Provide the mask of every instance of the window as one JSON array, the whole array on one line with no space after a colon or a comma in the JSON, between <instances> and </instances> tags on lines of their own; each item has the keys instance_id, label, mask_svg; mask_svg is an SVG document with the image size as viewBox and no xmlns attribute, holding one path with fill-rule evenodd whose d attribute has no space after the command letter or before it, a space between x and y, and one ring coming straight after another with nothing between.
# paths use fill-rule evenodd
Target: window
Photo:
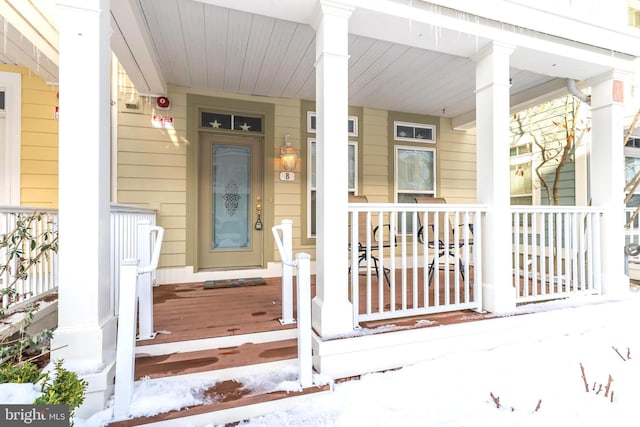
<instances>
[{"instance_id":1,"label":"window","mask_svg":"<svg viewBox=\"0 0 640 427\"><path fill-rule=\"evenodd\" d=\"M625 146L625 182L630 182L640 170L640 128L635 128ZM634 194L627 203L627 207L636 207L640 206L640 187L634 191ZM626 135L627 130L625 130Z\"/></svg>"},{"instance_id":2,"label":"window","mask_svg":"<svg viewBox=\"0 0 640 427\"><path fill-rule=\"evenodd\" d=\"M200 127L204 128L224 130L233 130L238 131L262 133L262 118L253 116L208 112L202 112Z\"/></svg>"},{"instance_id":3,"label":"window","mask_svg":"<svg viewBox=\"0 0 640 427\"><path fill-rule=\"evenodd\" d=\"M312 111L307 111L307 133L316 133L317 126L316 113ZM358 136L358 116L348 116L348 136Z\"/></svg>"},{"instance_id":4,"label":"window","mask_svg":"<svg viewBox=\"0 0 640 427\"><path fill-rule=\"evenodd\" d=\"M415 203L415 197L435 197L436 193L435 158L435 149L431 148L404 146L396 146L395 149L395 198L398 203ZM407 217L407 232L413 231L412 217Z\"/></svg>"},{"instance_id":5,"label":"window","mask_svg":"<svg viewBox=\"0 0 640 427\"><path fill-rule=\"evenodd\" d=\"M404 146L396 146L395 151L395 173L396 201L399 203L415 203L414 198L418 196L435 197L436 192L435 183L435 149L431 148L427 148Z\"/></svg>"},{"instance_id":6,"label":"window","mask_svg":"<svg viewBox=\"0 0 640 427\"><path fill-rule=\"evenodd\" d=\"M394 140L412 142L435 143L435 126L431 125L413 123L397 121L394 121Z\"/></svg>"},{"instance_id":7,"label":"window","mask_svg":"<svg viewBox=\"0 0 640 427\"><path fill-rule=\"evenodd\" d=\"M533 164L532 160L533 146L533 141L530 135L526 135L516 142L510 149L510 192L511 196L510 205L532 205L534 193L533 188Z\"/></svg>"},{"instance_id":8,"label":"window","mask_svg":"<svg viewBox=\"0 0 640 427\"><path fill-rule=\"evenodd\" d=\"M307 167L309 171L308 194L308 237L312 238L316 236L316 203L317 199L316 168L316 140L309 137L308 142L308 163ZM353 141L349 141L348 146L348 188L349 194L355 194L357 187L357 161L358 157L357 152L357 142Z\"/></svg>"}]
</instances>

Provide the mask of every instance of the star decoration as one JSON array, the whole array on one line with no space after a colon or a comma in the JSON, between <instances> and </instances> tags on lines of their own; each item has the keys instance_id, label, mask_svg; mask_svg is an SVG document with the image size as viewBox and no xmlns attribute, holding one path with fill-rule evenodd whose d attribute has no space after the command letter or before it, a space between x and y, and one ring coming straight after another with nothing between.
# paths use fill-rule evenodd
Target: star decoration
<instances>
[{"instance_id":1,"label":"star decoration","mask_svg":"<svg viewBox=\"0 0 640 427\"><path fill-rule=\"evenodd\" d=\"M243 131L249 131L249 130L251 126L247 125L246 121L243 125L239 126Z\"/></svg>"},{"instance_id":2,"label":"star decoration","mask_svg":"<svg viewBox=\"0 0 640 427\"><path fill-rule=\"evenodd\" d=\"M213 121L215 122L210 122L208 123L212 126L210 127L216 128L220 128L221 124L222 123L220 123L216 120Z\"/></svg>"}]
</instances>

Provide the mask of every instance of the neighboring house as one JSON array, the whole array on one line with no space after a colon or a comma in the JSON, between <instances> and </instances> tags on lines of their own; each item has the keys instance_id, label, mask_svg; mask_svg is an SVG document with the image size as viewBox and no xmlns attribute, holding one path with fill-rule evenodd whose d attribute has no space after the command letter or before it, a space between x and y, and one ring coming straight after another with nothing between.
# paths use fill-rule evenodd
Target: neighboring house
<instances>
[{"instance_id":1,"label":"neighboring house","mask_svg":"<svg viewBox=\"0 0 640 427\"><path fill-rule=\"evenodd\" d=\"M568 94L568 78L591 90L591 140L589 162L580 164L588 178L591 211L583 209L600 240L593 294L624 294L628 280L622 270L623 218L622 124L637 106L640 29L625 25L637 8L627 0L574 2L503 0L488 7L482 2L434 0L430 2L282 0L278 2L227 0L59 0L56 19L42 19L46 14L32 2L0 8L8 38L3 60L22 75L20 170L15 169L17 142L5 143L5 176L12 178L2 203L58 206L60 219L59 327L56 333L54 357L95 366L86 411L100 409L111 394L116 319L113 315L109 274L109 201L152 208L166 233L157 278L159 284L198 282L210 279L281 275L281 263L270 228L286 218L293 220L293 252L310 252L317 281L312 313L316 369L335 378L412 363L425 356L433 338L414 333L382 334L365 338L332 339L353 333L355 315L346 272L350 253L348 214L348 193L366 196L386 213L395 208L409 212L415 197L441 197L474 215L475 267L474 309L499 312L514 310L517 300L511 263L512 224L523 225L512 217L509 183L514 172L507 149L512 114ZM396 235L417 241L412 217L401 221ZM279 155L289 143L299 157L290 171ZM516 155L526 157L528 140L515 142ZM60 121L55 121L57 87L47 84L59 83ZM576 194L570 204L586 206ZM57 28L56 38L48 37L50 27Z\"/></svg>"},{"instance_id":2,"label":"neighboring house","mask_svg":"<svg viewBox=\"0 0 640 427\"><path fill-rule=\"evenodd\" d=\"M511 130L510 163L511 164L511 205L546 205L553 204L553 189L557 170L568 142L571 146L567 153L565 162L561 168L558 181L558 205L576 206L588 205L587 185L588 154L591 137L590 132L590 108L588 103L582 102L573 95L569 94L534 107L515 113L512 118L510 126ZM573 143L567 136L574 132ZM535 173L538 168L542 179ZM547 160L542 165L544 156Z\"/></svg>"}]
</instances>

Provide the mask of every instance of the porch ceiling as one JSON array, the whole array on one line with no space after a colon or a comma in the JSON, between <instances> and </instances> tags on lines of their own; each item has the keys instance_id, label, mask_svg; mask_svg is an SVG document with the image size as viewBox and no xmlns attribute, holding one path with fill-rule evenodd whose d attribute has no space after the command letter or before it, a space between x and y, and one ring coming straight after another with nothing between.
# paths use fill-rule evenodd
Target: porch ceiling
<instances>
[{"instance_id":1,"label":"porch ceiling","mask_svg":"<svg viewBox=\"0 0 640 427\"><path fill-rule=\"evenodd\" d=\"M305 99L315 99L315 33L312 27L318 0L163 0L160 8L156 0L111 0L112 28L112 48L141 93L155 95L165 94L167 84L222 92ZM467 126L475 119L475 69L472 57L492 40L515 43L517 47L511 58L512 107L521 107L547 94L562 91L566 77L583 80L611 69L617 59L612 53L587 63L581 56L585 51L547 43L543 34L535 35L535 45L528 44L525 29L516 34L501 30L495 22L480 18L464 23L454 16L434 15L429 10L410 8L404 1L389 9L393 3L370 1L357 7L350 18L349 53L349 103L353 105L449 117L453 118L456 125ZM47 81L56 82L58 73L57 34L38 34L39 27L56 28L49 22L20 26L23 13L15 13L15 0L0 0L0 20L4 20L4 50L0 49L0 62L27 66Z\"/></svg>"},{"instance_id":2,"label":"porch ceiling","mask_svg":"<svg viewBox=\"0 0 640 427\"><path fill-rule=\"evenodd\" d=\"M215 5L208 1L165 0L161 9L154 0L138 0L141 15L146 23L152 44L158 58L159 68L167 83L184 87L205 88L214 91L289 98L315 99L315 32L310 24L315 1L302 0L294 10L271 11L265 10L263 15ZM455 117L475 110L475 69L473 61L468 56L445 53L402 39L404 33L421 39L418 26L407 21L387 20L386 25L395 26L394 33L400 36L397 41L375 38L375 32L367 29L379 27L375 17L369 12L357 10L352 17L352 33L349 37L349 103L353 105L449 117ZM555 77L512 68L513 93L541 85ZM481 47L487 41L475 38L462 41L460 35L445 42L445 36L441 35L441 49L466 54ZM244 2L234 3L234 7L242 8ZM277 8L272 0L271 7Z\"/></svg>"}]
</instances>

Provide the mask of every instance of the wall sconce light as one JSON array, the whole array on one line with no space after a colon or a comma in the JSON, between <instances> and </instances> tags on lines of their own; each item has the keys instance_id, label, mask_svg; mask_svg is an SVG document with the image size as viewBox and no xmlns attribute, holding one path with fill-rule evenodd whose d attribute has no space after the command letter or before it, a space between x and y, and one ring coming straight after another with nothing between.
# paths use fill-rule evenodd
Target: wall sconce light
<instances>
[{"instance_id":1,"label":"wall sconce light","mask_svg":"<svg viewBox=\"0 0 640 427\"><path fill-rule=\"evenodd\" d=\"M297 161L297 155L295 149L291 145L289 139L290 135L286 134L285 137L285 144L281 147L280 152L280 164L282 172L280 174L280 179L284 181L292 181L296 178L293 172L295 169Z\"/></svg>"}]
</instances>

